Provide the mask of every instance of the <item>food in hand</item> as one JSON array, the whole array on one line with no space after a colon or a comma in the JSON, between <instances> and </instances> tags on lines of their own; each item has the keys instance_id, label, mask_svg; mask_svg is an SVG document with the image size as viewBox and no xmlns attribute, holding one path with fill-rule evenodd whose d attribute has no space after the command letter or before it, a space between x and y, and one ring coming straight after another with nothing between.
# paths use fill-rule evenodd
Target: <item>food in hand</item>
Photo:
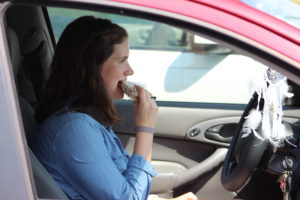
<instances>
[{"instance_id":1,"label":"food in hand","mask_svg":"<svg viewBox=\"0 0 300 200\"><path fill-rule=\"evenodd\" d=\"M136 88L136 84L132 82L128 81L123 81L122 84L122 89L125 94L133 100L137 100L136 99L138 95L137 89Z\"/></svg>"}]
</instances>

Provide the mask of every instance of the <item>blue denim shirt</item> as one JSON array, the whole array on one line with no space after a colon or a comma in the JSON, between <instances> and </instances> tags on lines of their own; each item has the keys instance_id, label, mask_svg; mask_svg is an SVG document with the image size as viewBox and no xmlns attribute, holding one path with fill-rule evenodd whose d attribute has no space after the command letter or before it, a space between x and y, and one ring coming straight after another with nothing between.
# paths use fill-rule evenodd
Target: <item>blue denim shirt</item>
<instances>
[{"instance_id":1,"label":"blue denim shirt","mask_svg":"<svg viewBox=\"0 0 300 200\"><path fill-rule=\"evenodd\" d=\"M45 121L40 128L38 132L31 141L31 148L37 157L70 199L106 200L119 200L123 199L130 200L146 200L150 190L152 177L156 174L150 163L141 156L136 154L131 156L125 151L120 141L110 127L105 127L88 115L83 113L73 112L69 112L58 115L54 115Z\"/></svg>"}]
</instances>

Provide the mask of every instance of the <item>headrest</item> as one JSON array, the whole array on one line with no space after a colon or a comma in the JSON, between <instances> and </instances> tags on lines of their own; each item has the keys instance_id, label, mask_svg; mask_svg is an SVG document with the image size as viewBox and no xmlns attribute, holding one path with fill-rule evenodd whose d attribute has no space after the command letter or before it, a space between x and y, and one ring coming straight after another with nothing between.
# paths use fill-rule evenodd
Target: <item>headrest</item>
<instances>
[{"instance_id":1,"label":"headrest","mask_svg":"<svg viewBox=\"0 0 300 200\"><path fill-rule=\"evenodd\" d=\"M22 55L25 55L30 54L37 50L40 45L45 41L46 41L46 34L41 28L37 27L31 27L24 31L25 33L21 38L21 49Z\"/></svg>"},{"instance_id":2,"label":"headrest","mask_svg":"<svg viewBox=\"0 0 300 200\"><path fill-rule=\"evenodd\" d=\"M6 29L7 36L9 48L11 58L12 62L13 69L14 75L15 78L16 76L20 66L20 58L21 60L20 48L19 41L17 35L13 29L7 26Z\"/></svg>"}]
</instances>

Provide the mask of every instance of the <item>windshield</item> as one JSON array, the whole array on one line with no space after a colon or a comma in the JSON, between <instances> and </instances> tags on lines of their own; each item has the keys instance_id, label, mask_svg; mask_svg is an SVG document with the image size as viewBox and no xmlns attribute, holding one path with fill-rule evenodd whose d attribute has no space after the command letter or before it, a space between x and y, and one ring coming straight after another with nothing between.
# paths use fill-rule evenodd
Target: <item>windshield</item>
<instances>
[{"instance_id":1,"label":"windshield","mask_svg":"<svg viewBox=\"0 0 300 200\"><path fill-rule=\"evenodd\" d=\"M300 0L240 0L243 2L251 6L267 13L284 21L300 29Z\"/></svg>"}]
</instances>

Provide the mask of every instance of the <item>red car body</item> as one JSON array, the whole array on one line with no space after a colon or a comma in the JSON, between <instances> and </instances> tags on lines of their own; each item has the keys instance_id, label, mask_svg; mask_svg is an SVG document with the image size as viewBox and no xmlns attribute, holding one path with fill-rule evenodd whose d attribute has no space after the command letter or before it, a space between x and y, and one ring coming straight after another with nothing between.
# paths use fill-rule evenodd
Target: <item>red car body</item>
<instances>
[{"instance_id":1,"label":"red car body","mask_svg":"<svg viewBox=\"0 0 300 200\"><path fill-rule=\"evenodd\" d=\"M184 16L202 21L209 26L216 26L224 30L229 34L238 34L240 38L241 36L254 41L253 45L262 45L270 50L275 54L279 53L285 56L281 59L286 59L292 62L300 69L300 30L269 15L263 12L249 6L237 0L174 0L170 1L152 0L151 1L145 0L112 0L114 1L155 9L150 12L158 12L165 11L174 14L178 14L177 17Z\"/></svg>"}]
</instances>

